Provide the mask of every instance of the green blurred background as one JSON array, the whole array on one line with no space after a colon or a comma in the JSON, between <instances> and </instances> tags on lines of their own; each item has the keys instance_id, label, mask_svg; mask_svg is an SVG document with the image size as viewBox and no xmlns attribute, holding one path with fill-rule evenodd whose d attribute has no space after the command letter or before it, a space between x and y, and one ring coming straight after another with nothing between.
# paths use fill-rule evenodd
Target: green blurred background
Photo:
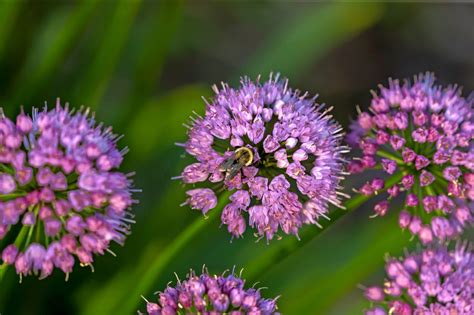
<instances>
[{"instance_id":1,"label":"green blurred background","mask_svg":"<svg viewBox=\"0 0 474 315\"><path fill-rule=\"evenodd\" d=\"M263 242L256 243L252 233L232 242L225 228L219 228L218 213L208 220L186 207L178 207L185 197L180 183L169 180L186 164L182 150L173 144L185 140L185 128L181 125L193 110L202 113L204 106L200 96L211 96L210 86L221 81L237 84L241 75L266 77L271 70L290 78L290 85L320 96L319 101L334 106L334 116L346 127L355 112L355 105L367 106L370 99L369 90L386 81L387 77L409 77L421 71L434 71L442 83L460 83L466 94L473 89L474 67L473 4L320 3L279 1L69 1L15 1L0 0L0 104L8 115L17 114L23 104L28 111L34 106L52 105L57 97L77 107L83 105L91 107L99 120L125 136L120 145L130 147L123 170L136 172L136 186L144 190L137 197L141 203L134 208L137 223L123 248L115 245L116 258L109 255L96 258L95 271L77 266L66 283L60 271L42 282L31 276L19 284L14 270L10 269L0 287L0 314L134 314L137 308L146 309L140 294L150 299L170 281L175 281L174 271L183 279L189 268L200 269L205 264L210 271L218 273L236 266L251 283L258 281L266 297L281 295L279 305L283 314L360 314L367 305L357 284L369 284L383 279L383 260L386 253L398 254L415 245L396 226L396 216L368 220L372 203L365 203L355 211L335 213L343 217L321 233L315 226L305 229L301 243L290 237L267 245ZM348 178L346 186L351 187L365 178Z\"/></svg>"}]
</instances>

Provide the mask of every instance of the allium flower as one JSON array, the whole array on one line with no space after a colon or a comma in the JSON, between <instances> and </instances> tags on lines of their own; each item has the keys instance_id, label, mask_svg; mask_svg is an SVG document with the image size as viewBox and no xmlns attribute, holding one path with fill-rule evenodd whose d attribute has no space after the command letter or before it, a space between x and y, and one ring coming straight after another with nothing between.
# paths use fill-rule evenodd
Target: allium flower
<instances>
[{"instance_id":1,"label":"allium flower","mask_svg":"<svg viewBox=\"0 0 474 315\"><path fill-rule=\"evenodd\" d=\"M187 166L179 177L186 184L190 184L195 187L187 192L189 197L185 203L205 214L217 205L217 192L225 190L231 191L230 201L223 210L221 219L233 236L238 237L244 233L248 224L255 229L258 236L271 240L280 229L286 234L297 234L302 224L317 224L319 218L328 212L328 202L340 206L338 189L344 162L342 155L347 149L341 146L341 128L328 113L330 109L323 110L323 105L315 104L315 98L308 99L298 91L289 89L286 80L271 77L263 84L244 78L239 89L234 89L223 83L221 90L214 86L215 98L207 105L204 117L196 116L188 133L189 139L182 146L198 161Z\"/></svg>"},{"instance_id":2,"label":"allium flower","mask_svg":"<svg viewBox=\"0 0 474 315\"><path fill-rule=\"evenodd\" d=\"M127 149L119 151L115 145L119 138L113 134L111 128L103 128L102 124L95 125L94 119L88 117L88 110L75 112L61 107L58 101L55 109L40 111L33 109L32 119L22 111L15 123L2 115L0 122L0 237L6 245L2 250L1 258L4 264L14 265L19 276L34 274L44 278L50 275L55 267L68 274L72 271L76 256L82 266L91 265L95 254L104 254L112 240L122 245L129 231L130 215L128 210L132 203L129 174L124 174L116 170L120 165Z\"/></svg>"},{"instance_id":3,"label":"allium flower","mask_svg":"<svg viewBox=\"0 0 474 315\"><path fill-rule=\"evenodd\" d=\"M383 179L375 178L359 188L358 192L367 196L379 193L382 189L386 189L388 201L402 193L406 196L405 210L401 211L399 224L403 229L408 228L413 235L417 235L425 245L435 238L443 240L452 238L462 233L465 226L473 223L474 175L474 148L473 141L474 131L473 94L466 99L461 96L460 91L455 85L445 89L434 85L434 77L430 74L416 76L413 85L407 81L402 85L396 80L390 81L388 88L380 86L380 95L374 95L368 112L361 112L353 126L349 139L353 145L361 149L363 157L354 159L349 165L349 171L354 174L370 169L381 169L388 174L403 174L402 180L387 188ZM383 216L388 210L389 203L385 200L375 206L375 215Z\"/></svg>"},{"instance_id":4,"label":"allium flower","mask_svg":"<svg viewBox=\"0 0 474 315\"><path fill-rule=\"evenodd\" d=\"M440 246L423 250L421 253L412 253L401 259L390 258L387 262L386 267L387 279L382 287L376 286L365 288L365 298L377 305L366 312L367 315L384 315L388 314L399 315L447 315L452 314L463 315L474 314L474 257L471 246L459 243L454 250L450 251L445 247Z\"/></svg>"},{"instance_id":5,"label":"allium flower","mask_svg":"<svg viewBox=\"0 0 474 315\"><path fill-rule=\"evenodd\" d=\"M266 299L262 297L259 289L251 288L244 288L245 281L233 274L225 276L224 274L219 276L209 274L205 270L199 277L192 270L185 281L179 281L175 287L168 286L163 292L158 293L159 297L159 302L155 303L147 301L147 315L205 314L226 314L233 315L256 314L263 315L278 314L276 302L278 298L270 299Z\"/></svg>"}]
</instances>

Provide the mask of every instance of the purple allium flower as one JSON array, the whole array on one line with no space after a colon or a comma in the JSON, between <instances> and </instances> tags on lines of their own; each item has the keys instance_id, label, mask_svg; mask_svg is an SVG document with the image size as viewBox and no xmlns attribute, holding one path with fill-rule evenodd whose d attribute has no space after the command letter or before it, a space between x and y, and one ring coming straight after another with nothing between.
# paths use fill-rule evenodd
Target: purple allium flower
<instances>
[{"instance_id":1,"label":"purple allium flower","mask_svg":"<svg viewBox=\"0 0 474 315\"><path fill-rule=\"evenodd\" d=\"M1 253L1 259L4 264L14 265L19 276L34 274L44 278L50 275L55 267L68 274L72 271L76 256L81 266L92 265L94 255L108 251L111 240L122 245L129 231L129 223L133 222L128 211L133 202L130 175L117 171L127 150L118 151L116 144L119 138L113 134L111 128L103 128L102 124L96 125L94 119L89 117L88 110L75 112L61 106L58 99L55 109L39 111L35 108L31 118L22 111L15 123L1 114L0 121L0 240L5 238L6 243Z\"/></svg>"},{"instance_id":2,"label":"purple allium flower","mask_svg":"<svg viewBox=\"0 0 474 315\"><path fill-rule=\"evenodd\" d=\"M443 245L425 249L421 252L409 254L400 259L389 258L386 265L387 278L382 286L375 286L364 289L366 298L376 306L365 313L368 314L385 315L389 314L398 315L443 315L456 314L461 315L474 314L474 256L471 245L459 242L454 250L450 250Z\"/></svg>"},{"instance_id":3,"label":"purple allium flower","mask_svg":"<svg viewBox=\"0 0 474 315\"><path fill-rule=\"evenodd\" d=\"M398 80L390 80L388 88L380 86L380 95L374 94L369 111L360 113L358 119L353 124L348 140L362 151L363 157L355 158L349 165L349 171L353 174L378 167L388 174L404 174L401 182L388 187L384 184L369 182L356 191L367 196L378 194L381 186L386 188L389 200L403 192L406 198L405 209L399 221L402 228L407 228L425 244L435 239L450 239L462 233L465 227L473 223L474 177L474 113L473 109L474 93L464 99L456 86L444 88L434 85L434 78L432 74L428 74L416 76L413 85L407 80L402 86ZM384 215L388 209L388 204L378 204L375 209L375 215Z\"/></svg>"},{"instance_id":4,"label":"purple allium flower","mask_svg":"<svg viewBox=\"0 0 474 315\"><path fill-rule=\"evenodd\" d=\"M318 219L327 215L329 203L340 206L339 183L344 162L342 154L348 149L341 146L341 128L321 105L315 104L315 98L308 99L298 91L287 88L287 81L271 76L265 83L253 82L246 78L242 79L240 88L234 89L223 83L221 90L214 86L216 97L207 105L204 117L197 116L189 129L187 142L181 145L198 161L186 167L179 178L185 183L194 186L188 193L189 199L184 203L205 214L217 205L217 193L227 189L233 193L222 214L222 222L233 236L240 237L249 225L254 228L259 238L266 237L269 241L281 230L286 234L297 234L303 224L317 224Z\"/></svg>"},{"instance_id":5,"label":"purple allium flower","mask_svg":"<svg viewBox=\"0 0 474 315\"><path fill-rule=\"evenodd\" d=\"M147 301L147 315L197 314L227 314L232 315L259 314L263 315L278 314L276 302L278 298L270 299L266 299L262 297L259 289L249 288L245 288L245 281L233 273L229 275L210 275L205 269L201 275L197 275L192 271L187 275L187 279L183 281L179 281L175 287L168 286L164 291L158 293L158 302L156 303Z\"/></svg>"}]
</instances>

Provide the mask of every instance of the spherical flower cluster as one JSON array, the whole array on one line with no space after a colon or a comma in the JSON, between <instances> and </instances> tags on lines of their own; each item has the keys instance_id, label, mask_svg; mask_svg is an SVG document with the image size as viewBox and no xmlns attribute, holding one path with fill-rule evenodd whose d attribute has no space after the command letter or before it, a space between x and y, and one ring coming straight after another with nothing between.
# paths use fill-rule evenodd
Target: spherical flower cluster
<instances>
[{"instance_id":1,"label":"spherical flower cluster","mask_svg":"<svg viewBox=\"0 0 474 315\"><path fill-rule=\"evenodd\" d=\"M440 246L423 250L421 253L410 254L401 259L389 259L386 266L387 279L382 287L376 286L365 288L365 297L376 305L366 312L366 315L384 315L388 314L399 315L440 315L449 314L466 315L474 313L474 255L471 248L466 244L458 243L455 249L450 251L445 247Z\"/></svg>"},{"instance_id":2,"label":"spherical flower cluster","mask_svg":"<svg viewBox=\"0 0 474 315\"><path fill-rule=\"evenodd\" d=\"M374 94L369 111L359 113L358 119L353 125L348 140L352 145L361 149L363 156L355 159L349 164L349 171L354 174L370 169L380 169L390 175L402 174L401 181L390 186L382 179L375 177L357 190L361 194L369 196L387 190L387 197L374 207L375 215L382 216L386 214L389 208L389 201L401 193L405 194L405 209L400 214L399 223L402 228L407 228L413 235L417 235L424 245L435 239L450 239L462 233L465 226L473 223L474 175L474 147L473 143L474 129L473 94L466 99L462 97L459 89L455 85L445 89L434 85L434 77L430 74L416 76L413 85L407 81L401 86L398 80L390 81L388 88L380 87L380 95Z\"/></svg>"},{"instance_id":3,"label":"spherical flower cluster","mask_svg":"<svg viewBox=\"0 0 474 315\"><path fill-rule=\"evenodd\" d=\"M263 315L278 314L276 302L277 298L273 299L266 299L261 296L260 290L253 288L244 288L245 281L233 274L217 276L215 275L209 275L207 271L198 276L191 271L186 280L180 282L174 287L168 286L163 292L159 293L159 303L147 302L147 314L152 315L198 314L209 315L225 314L232 315Z\"/></svg>"},{"instance_id":4,"label":"spherical flower cluster","mask_svg":"<svg viewBox=\"0 0 474 315\"><path fill-rule=\"evenodd\" d=\"M104 254L112 240L121 245L129 232L130 214L128 210L132 203L129 175L116 171L122 162L123 156L126 150L118 151L116 143L119 138L113 134L111 128L105 128L100 124L96 126L93 118L88 118L88 110L75 112L61 107L58 100L55 109L39 111L34 108L32 117L27 116L23 111L17 116L16 123L2 115L0 119L0 240L2 240L1 257L4 264L14 265L19 276L34 274L44 278L50 275L55 267L68 274L72 271L76 256L81 265L91 265L95 254Z\"/></svg>"},{"instance_id":5,"label":"spherical flower cluster","mask_svg":"<svg viewBox=\"0 0 474 315\"><path fill-rule=\"evenodd\" d=\"M238 237L244 233L248 224L255 229L258 236L271 240L280 229L286 234L297 234L303 224L317 224L318 219L328 213L328 203L340 205L339 183L344 162L342 154L348 149L341 146L341 128L328 113L330 109L323 110L323 105L317 105L314 98L308 99L297 91L289 89L285 80L270 76L269 80L263 84L244 78L239 89L234 89L223 83L221 90L214 86L216 95L213 101L207 105L204 117L195 117L188 133L189 140L181 146L198 161L187 166L179 177L184 183L194 185L193 189L187 191L188 198L185 203L205 214L217 205L216 193L226 190L231 191L230 201L223 210L221 219L233 236Z\"/></svg>"}]
</instances>

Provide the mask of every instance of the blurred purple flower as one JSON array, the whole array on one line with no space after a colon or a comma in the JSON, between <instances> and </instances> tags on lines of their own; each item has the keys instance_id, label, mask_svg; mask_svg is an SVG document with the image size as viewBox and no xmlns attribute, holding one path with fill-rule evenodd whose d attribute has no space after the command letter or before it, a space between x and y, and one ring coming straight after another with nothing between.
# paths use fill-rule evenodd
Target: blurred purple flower
<instances>
[{"instance_id":1,"label":"blurred purple flower","mask_svg":"<svg viewBox=\"0 0 474 315\"><path fill-rule=\"evenodd\" d=\"M474 257L471 245L458 243L455 249L451 251L441 245L434 248L425 249L419 253L408 254L405 258L398 259L390 258L386 264L387 279L381 287L375 286L365 289L365 297L376 306L366 312L367 315L405 315L418 314L422 315L447 314L474 314Z\"/></svg>"},{"instance_id":2,"label":"blurred purple flower","mask_svg":"<svg viewBox=\"0 0 474 315\"><path fill-rule=\"evenodd\" d=\"M340 181L344 163L343 155L348 149L341 146L342 129L327 113L331 110L315 103L315 97L308 99L298 91L289 89L286 81L272 76L263 84L244 78L239 89L234 89L223 83L221 90L214 86L216 97L207 105L204 117L196 115L189 130L187 142L181 145L198 161L186 167L179 178L185 183L197 187L187 192L189 198L185 203L205 214L217 205L217 193L225 190L234 191L222 214L222 222L233 236L240 237L249 225L255 229L260 238L265 237L270 240L281 230L286 234L297 234L303 224L318 224L317 220L328 212L328 202L340 207ZM208 188L209 182L213 188Z\"/></svg>"},{"instance_id":3,"label":"blurred purple flower","mask_svg":"<svg viewBox=\"0 0 474 315\"><path fill-rule=\"evenodd\" d=\"M455 85L444 89L434 84L434 75L428 74L416 76L413 85L407 81L401 86L398 80L390 80L388 88L380 86L380 95L374 95L368 112L360 112L358 119L353 124L348 139L354 147L361 149L363 156L355 159L349 164L349 171L354 174L371 169L380 168L388 174L403 173L401 182L388 187L377 178L364 185L356 191L367 196L377 194L382 187L388 190L388 201L402 192L406 195L406 210L402 212L399 223L402 228L408 228L411 233L416 234L425 245L435 239L450 239L462 233L465 227L473 223L474 177L474 147L473 142L474 132L473 93L467 98L462 97L459 89ZM389 210L386 202L382 208L379 203L375 208L375 215L384 215Z\"/></svg>"},{"instance_id":4,"label":"blurred purple flower","mask_svg":"<svg viewBox=\"0 0 474 315\"><path fill-rule=\"evenodd\" d=\"M12 243L3 249L2 256L3 263L15 266L19 276L34 274L44 278L50 275L55 267L67 274L72 272L76 257L82 266L92 265L94 255L109 251L109 243L113 241L123 244L132 222L131 215L128 211L133 203L130 174L121 173L117 170L127 149L119 151L115 145L119 138L113 134L111 128L103 128L102 124L96 125L94 119L89 117L88 110L70 111L67 106L62 108L58 100L55 109L39 111L35 108L31 118L22 111L17 117L16 124L2 115L0 119L0 238ZM23 227L15 228L16 224Z\"/></svg>"},{"instance_id":5,"label":"blurred purple flower","mask_svg":"<svg viewBox=\"0 0 474 315\"><path fill-rule=\"evenodd\" d=\"M270 299L266 299L262 297L259 289L249 288L244 287L245 281L238 277L233 273L227 276L223 275L210 275L206 270L198 277L192 270L185 281L179 281L175 287L168 286L163 292L158 293L158 302L156 303L147 301L147 315L188 314L229 314L234 315L255 314L268 315L273 314L278 315L276 302L278 298Z\"/></svg>"}]
</instances>

